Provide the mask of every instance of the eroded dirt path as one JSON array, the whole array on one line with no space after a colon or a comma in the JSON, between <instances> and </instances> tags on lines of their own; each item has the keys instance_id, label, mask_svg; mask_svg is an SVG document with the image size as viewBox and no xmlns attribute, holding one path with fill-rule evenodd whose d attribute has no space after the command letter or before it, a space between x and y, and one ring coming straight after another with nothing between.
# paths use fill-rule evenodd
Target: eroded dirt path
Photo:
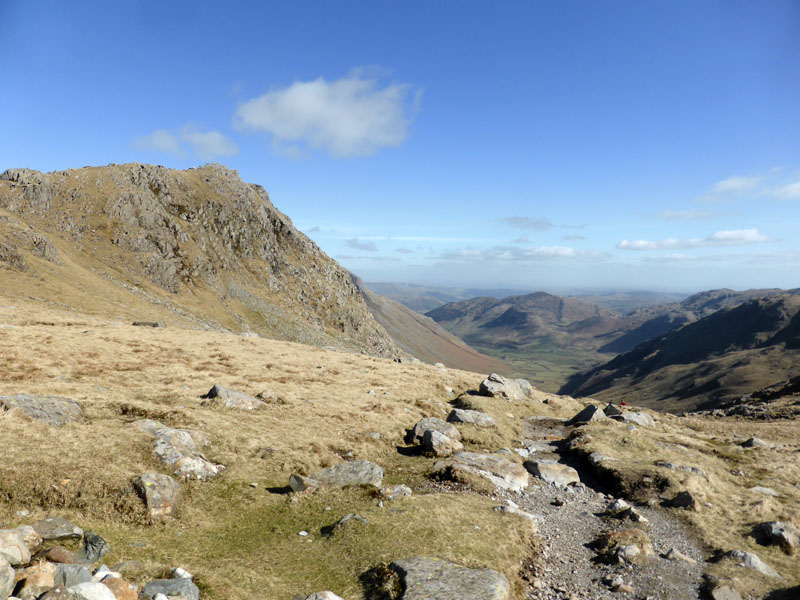
<instances>
[{"instance_id":1,"label":"eroded dirt path","mask_svg":"<svg viewBox=\"0 0 800 600\"><path fill-rule=\"evenodd\" d=\"M657 555L640 565L608 565L595 562L596 552L591 549L592 543L605 531L630 528L632 523L602 515L614 497L593 488L592 476L578 468L582 484L564 488L545 484L538 480L526 492L506 494L522 509L540 517L538 527L545 544L543 554L533 570L533 577L526 597L532 600L594 600L624 598L678 600L698 598L702 577L703 554L683 525L661 510L636 507L650 522L645 528ZM558 443L568 432L558 419L530 419L526 429L527 437L534 442L535 450L530 458L563 461L558 452ZM633 591L613 592L608 582L618 575ZM670 560L664 556L672 547L697 562Z\"/></svg>"}]
</instances>

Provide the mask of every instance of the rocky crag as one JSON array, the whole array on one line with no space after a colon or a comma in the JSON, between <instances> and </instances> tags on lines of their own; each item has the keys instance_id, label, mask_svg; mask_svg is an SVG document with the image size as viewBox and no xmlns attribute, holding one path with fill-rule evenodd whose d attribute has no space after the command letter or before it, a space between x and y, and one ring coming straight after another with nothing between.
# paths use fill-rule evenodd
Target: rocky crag
<instances>
[{"instance_id":1,"label":"rocky crag","mask_svg":"<svg viewBox=\"0 0 800 600\"><path fill-rule=\"evenodd\" d=\"M398 348L374 319L348 273L293 226L291 220L274 207L262 186L244 183L235 172L217 164L181 171L140 164L128 164L44 173L26 169L9 169L0 176L0 269L5 295L19 293L92 314L126 318L139 317L234 331L249 331L271 337L321 345L333 345L388 357L398 355Z\"/></svg>"}]
</instances>

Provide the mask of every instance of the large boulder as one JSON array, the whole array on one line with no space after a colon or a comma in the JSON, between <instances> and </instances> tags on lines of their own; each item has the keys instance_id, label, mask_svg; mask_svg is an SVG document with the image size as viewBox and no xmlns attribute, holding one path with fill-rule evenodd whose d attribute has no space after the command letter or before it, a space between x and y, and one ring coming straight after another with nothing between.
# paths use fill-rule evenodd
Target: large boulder
<instances>
[{"instance_id":1,"label":"large boulder","mask_svg":"<svg viewBox=\"0 0 800 600\"><path fill-rule=\"evenodd\" d=\"M200 405L205 406L229 408L244 410L254 410L266 407L266 403L254 397L242 392L234 390L218 385L214 385L207 394L201 397L207 399Z\"/></svg>"},{"instance_id":2,"label":"large boulder","mask_svg":"<svg viewBox=\"0 0 800 600\"><path fill-rule=\"evenodd\" d=\"M457 441L461 439L460 433L456 427L450 423L448 423L437 417L430 417L421 419L411 429L407 431L405 438L406 443L413 444L422 444L424 433L428 430L434 430L439 432L451 439Z\"/></svg>"},{"instance_id":3,"label":"large boulder","mask_svg":"<svg viewBox=\"0 0 800 600\"><path fill-rule=\"evenodd\" d=\"M589 405L572 417L567 423L569 425L573 425L578 426L587 424L593 422L608 420L608 418L603 410L599 407L595 405Z\"/></svg>"},{"instance_id":4,"label":"large boulder","mask_svg":"<svg viewBox=\"0 0 800 600\"><path fill-rule=\"evenodd\" d=\"M427 454L436 457L447 457L456 452L463 450L463 445L460 441L453 440L447 436L435 430L426 430L423 436L422 445L423 451Z\"/></svg>"},{"instance_id":5,"label":"large boulder","mask_svg":"<svg viewBox=\"0 0 800 600\"><path fill-rule=\"evenodd\" d=\"M206 480L220 473L220 466L214 464L207 460L199 448L208 444L208 436L203 432L193 430L172 428L150 419L135 421L134 425L154 439L153 446L155 455L166 465L170 466L175 474L184 479L191 479Z\"/></svg>"},{"instance_id":6,"label":"large boulder","mask_svg":"<svg viewBox=\"0 0 800 600\"><path fill-rule=\"evenodd\" d=\"M174 515L181 498L181 485L171 477L167 475L156 473L147 473L140 476L133 481L133 485L139 496L143 499L151 517L161 518Z\"/></svg>"},{"instance_id":7,"label":"large boulder","mask_svg":"<svg viewBox=\"0 0 800 600\"><path fill-rule=\"evenodd\" d=\"M504 377L496 373L492 373L480 383L479 394L486 396L500 398L510 401L521 400L532 397L534 389L527 380L521 379L512 379Z\"/></svg>"},{"instance_id":8,"label":"large boulder","mask_svg":"<svg viewBox=\"0 0 800 600\"><path fill-rule=\"evenodd\" d=\"M499 488L512 491L521 491L529 485L529 476L524 467L495 454L484 454L469 452L458 452L449 459L437 462L433 467L433 472L439 476L458 481L470 481L477 477L482 479Z\"/></svg>"},{"instance_id":9,"label":"large boulder","mask_svg":"<svg viewBox=\"0 0 800 600\"><path fill-rule=\"evenodd\" d=\"M487 414L480 411L461 409L453 409L448 415L447 422L454 423L466 423L473 424L480 427L495 427L495 422L494 418Z\"/></svg>"},{"instance_id":10,"label":"large boulder","mask_svg":"<svg viewBox=\"0 0 800 600\"><path fill-rule=\"evenodd\" d=\"M355 460L337 464L318 471L309 477L305 477L293 474L290 478L289 485L293 491L299 492L312 487L342 487L354 485L367 485L380 488L382 484L383 474L383 469L376 464L365 460Z\"/></svg>"},{"instance_id":11,"label":"large boulder","mask_svg":"<svg viewBox=\"0 0 800 600\"><path fill-rule=\"evenodd\" d=\"M415 557L393 562L390 566L400 577L403 592L400 598L404 600L506 600L509 596L509 583L505 576L491 569L473 569L436 558Z\"/></svg>"},{"instance_id":12,"label":"large boulder","mask_svg":"<svg viewBox=\"0 0 800 600\"><path fill-rule=\"evenodd\" d=\"M525 468L532 474L547 483L561 487L565 487L570 484L580 482L578 472L573 468L553 460L529 460L524 463Z\"/></svg>"},{"instance_id":13,"label":"large boulder","mask_svg":"<svg viewBox=\"0 0 800 600\"><path fill-rule=\"evenodd\" d=\"M0 407L6 410L17 409L31 418L45 422L49 425L59 427L71 422L79 420L82 414L82 407L76 402L68 398L53 396L45 396L26 394L18 394L10 396L0 396Z\"/></svg>"},{"instance_id":14,"label":"large boulder","mask_svg":"<svg viewBox=\"0 0 800 600\"><path fill-rule=\"evenodd\" d=\"M145 585L140 594L140 599L145 600L153 600L157 594L163 594L169 598L179 598L187 600L199 600L199 590L192 580L188 578L177 577L172 579L161 579L152 581Z\"/></svg>"},{"instance_id":15,"label":"large boulder","mask_svg":"<svg viewBox=\"0 0 800 600\"><path fill-rule=\"evenodd\" d=\"M790 555L795 553L800 545L800 532L789 524L777 521L761 523L756 529L757 533L769 544L774 544L779 546L785 553Z\"/></svg>"}]
</instances>

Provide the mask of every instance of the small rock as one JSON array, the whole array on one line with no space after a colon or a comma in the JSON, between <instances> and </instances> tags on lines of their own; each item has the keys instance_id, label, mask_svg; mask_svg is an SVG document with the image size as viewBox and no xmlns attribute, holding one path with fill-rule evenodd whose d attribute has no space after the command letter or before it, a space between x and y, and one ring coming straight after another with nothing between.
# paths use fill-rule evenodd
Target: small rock
<instances>
[{"instance_id":1,"label":"small rock","mask_svg":"<svg viewBox=\"0 0 800 600\"><path fill-rule=\"evenodd\" d=\"M305 600L344 600L339 596L330 591L322 591L313 593L306 597Z\"/></svg>"},{"instance_id":2,"label":"small rock","mask_svg":"<svg viewBox=\"0 0 800 600\"><path fill-rule=\"evenodd\" d=\"M32 419L40 420L52 426L60 427L68 423L80 420L83 411L80 405L72 399L55 396L43 396L27 394L18 394L11 396L0 396L0 408L7 410L17 409Z\"/></svg>"},{"instance_id":3,"label":"small rock","mask_svg":"<svg viewBox=\"0 0 800 600\"><path fill-rule=\"evenodd\" d=\"M791 555L800 547L800 531L788 524L776 521L761 523L756 530L768 543L777 545L782 549L784 553Z\"/></svg>"},{"instance_id":4,"label":"small rock","mask_svg":"<svg viewBox=\"0 0 800 600\"><path fill-rule=\"evenodd\" d=\"M426 430L423 435L422 446L425 453L436 457L446 457L450 456L456 452L463 450L463 443L452 439L436 430Z\"/></svg>"},{"instance_id":5,"label":"small rock","mask_svg":"<svg viewBox=\"0 0 800 600\"><path fill-rule=\"evenodd\" d=\"M182 568L177 567L172 569L172 574L174 578L178 578L193 579L193 575Z\"/></svg>"},{"instance_id":6,"label":"small rock","mask_svg":"<svg viewBox=\"0 0 800 600\"><path fill-rule=\"evenodd\" d=\"M781 495L773 489L768 487L760 486L755 486L750 488L748 487L749 491L766 495L774 497L778 497Z\"/></svg>"},{"instance_id":7,"label":"small rock","mask_svg":"<svg viewBox=\"0 0 800 600\"><path fill-rule=\"evenodd\" d=\"M422 444L424 433L428 430L434 430L439 432L453 440L460 441L461 436L458 430L454 425L447 423L441 419L436 417L429 417L421 420L414 425L411 429L407 431L405 438L406 443L411 444Z\"/></svg>"},{"instance_id":8,"label":"small rock","mask_svg":"<svg viewBox=\"0 0 800 600\"><path fill-rule=\"evenodd\" d=\"M731 587L726 585L717 586L712 589L710 593L712 600L742 600L742 596L736 590Z\"/></svg>"},{"instance_id":9,"label":"small rock","mask_svg":"<svg viewBox=\"0 0 800 600\"><path fill-rule=\"evenodd\" d=\"M691 564L695 564L696 560L684 554L675 548L674 547L669 549L665 555L666 559L674 561L683 561Z\"/></svg>"},{"instance_id":10,"label":"small rock","mask_svg":"<svg viewBox=\"0 0 800 600\"><path fill-rule=\"evenodd\" d=\"M31 558L30 550L27 545L23 533L18 530L15 529L11 530L0 530L0 556L2 556L13 566L18 566L28 563Z\"/></svg>"},{"instance_id":11,"label":"small rock","mask_svg":"<svg viewBox=\"0 0 800 600\"><path fill-rule=\"evenodd\" d=\"M310 487L342 487L354 485L367 485L375 487L381 487L383 476L383 469L376 464L365 460L356 460L339 463L315 473L309 478L294 474L290 478L289 485L295 491L301 491Z\"/></svg>"},{"instance_id":12,"label":"small rock","mask_svg":"<svg viewBox=\"0 0 800 600\"><path fill-rule=\"evenodd\" d=\"M98 561L107 554L111 549L108 543L100 536L94 532L86 531L84 534L84 545L83 550L80 556L83 562L94 563Z\"/></svg>"},{"instance_id":13,"label":"small rock","mask_svg":"<svg viewBox=\"0 0 800 600\"><path fill-rule=\"evenodd\" d=\"M394 500L412 495L412 491L410 487L404 484L398 484L400 485L387 486L380 489L380 496L386 500Z\"/></svg>"},{"instance_id":14,"label":"small rock","mask_svg":"<svg viewBox=\"0 0 800 600\"><path fill-rule=\"evenodd\" d=\"M74 597L66 587L59 585L49 590L42 595L38 597L38 600L75 600Z\"/></svg>"},{"instance_id":15,"label":"small rock","mask_svg":"<svg viewBox=\"0 0 800 600\"><path fill-rule=\"evenodd\" d=\"M573 468L553 461L541 460L529 460L524 463L525 467L530 473L548 483L561 487L565 487L571 483L576 483L580 481L577 471Z\"/></svg>"},{"instance_id":16,"label":"small rock","mask_svg":"<svg viewBox=\"0 0 800 600\"><path fill-rule=\"evenodd\" d=\"M435 463L433 467L433 472L438 475L452 480L469 482L474 476L488 481L491 485L512 491L521 491L529 485L528 473L521 465L512 462L499 456L468 452L458 452L449 459Z\"/></svg>"},{"instance_id":17,"label":"small rock","mask_svg":"<svg viewBox=\"0 0 800 600\"><path fill-rule=\"evenodd\" d=\"M48 548L45 548L39 551L35 555L36 560L46 560L50 562L62 564L77 565L81 564L83 562L82 557L60 545L55 545Z\"/></svg>"},{"instance_id":18,"label":"small rock","mask_svg":"<svg viewBox=\"0 0 800 600\"><path fill-rule=\"evenodd\" d=\"M739 550L731 550L724 555L737 561L743 565L769 577L780 578L780 575L771 567L762 561L756 554Z\"/></svg>"},{"instance_id":19,"label":"small rock","mask_svg":"<svg viewBox=\"0 0 800 600\"><path fill-rule=\"evenodd\" d=\"M480 427L495 427L495 422L494 418L487 414L479 411L473 410L459 409L455 408L447 415L447 422L454 423L464 423L473 424Z\"/></svg>"},{"instance_id":20,"label":"small rock","mask_svg":"<svg viewBox=\"0 0 800 600\"><path fill-rule=\"evenodd\" d=\"M75 600L116 600L116 598L111 590L106 586L100 583L91 581L77 584L68 588L69 591Z\"/></svg>"},{"instance_id":21,"label":"small rock","mask_svg":"<svg viewBox=\"0 0 800 600\"><path fill-rule=\"evenodd\" d=\"M74 564L60 564L56 565L55 584L67 588L71 588L76 584L92 582L93 580L91 573L85 566Z\"/></svg>"},{"instance_id":22,"label":"small rock","mask_svg":"<svg viewBox=\"0 0 800 600\"><path fill-rule=\"evenodd\" d=\"M507 600L510 588L508 580L502 574L490 569L472 569L440 559L421 557L416 557L393 562L390 566L400 577L403 591L402 600Z\"/></svg>"},{"instance_id":23,"label":"small rock","mask_svg":"<svg viewBox=\"0 0 800 600\"><path fill-rule=\"evenodd\" d=\"M268 406L265 402L259 400L254 397L242 392L234 390L215 384L202 398L207 399L200 404L203 406L230 408L244 410L254 410L264 408Z\"/></svg>"},{"instance_id":24,"label":"small rock","mask_svg":"<svg viewBox=\"0 0 800 600\"><path fill-rule=\"evenodd\" d=\"M756 437L752 437L741 443L742 447L747 448L771 448L771 444L768 443Z\"/></svg>"},{"instance_id":25,"label":"small rock","mask_svg":"<svg viewBox=\"0 0 800 600\"><path fill-rule=\"evenodd\" d=\"M100 582L109 589L117 600L138 600L138 589L134 586L122 578L107 576Z\"/></svg>"},{"instance_id":26,"label":"small rock","mask_svg":"<svg viewBox=\"0 0 800 600\"><path fill-rule=\"evenodd\" d=\"M505 399L510 402L530 398L534 392L533 388L527 380L521 379L508 379L496 373L493 373L481 382L479 389L480 395Z\"/></svg>"},{"instance_id":27,"label":"small rock","mask_svg":"<svg viewBox=\"0 0 800 600\"><path fill-rule=\"evenodd\" d=\"M139 597L143 600L155 600L156 594L163 594L167 597L175 597L182 598L186 600L199 600L199 590L195 584L189 579L183 578L175 578L171 579L164 579L151 581L143 587Z\"/></svg>"},{"instance_id":28,"label":"small rock","mask_svg":"<svg viewBox=\"0 0 800 600\"><path fill-rule=\"evenodd\" d=\"M167 327L164 323L160 322L150 321L135 321L131 324L134 326L140 327L161 328Z\"/></svg>"},{"instance_id":29,"label":"small rock","mask_svg":"<svg viewBox=\"0 0 800 600\"><path fill-rule=\"evenodd\" d=\"M181 485L171 477L167 475L156 473L146 473L134 480L133 485L137 493L143 500L151 517L162 518L174 515L181 500Z\"/></svg>"},{"instance_id":30,"label":"small rock","mask_svg":"<svg viewBox=\"0 0 800 600\"><path fill-rule=\"evenodd\" d=\"M666 504L671 507L682 508L692 510L697 510L698 505L697 501L689 491L681 491L671 500Z\"/></svg>"},{"instance_id":31,"label":"small rock","mask_svg":"<svg viewBox=\"0 0 800 600\"><path fill-rule=\"evenodd\" d=\"M581 426L593 422L608 420L608 418L605 414L602 409L595 405L589 405L572 417L567 423L569 425Z\"/></svg>"},{"instance_id":32,"label":"small rock","mask_svg":"<svg viewBox=\"0 0 800 600\"><path fill-rule=\"evenodd\" d=\"M350 513L343 517L333 525L326 527L322 530L323 535L332 536L338 532L346 528L351 528L355 526L364 526L369 524L369 522L366 518L354 513Z\"/></svg>"},{"instance_id":33,"label":"small rock","mask_svg":"<svg viewBox=\"0 0 800 600\"><path fill-rule=\"evenodd\" d=\"M613 590L614 592L619 593L632 594L634 590L632 586L628 584L623 584L616 586Z\"/></svg>"},{"instance_id":34,"label":"small rock","mask_svg":"<svg viewBox=\"0 0 800 600\"><path fill-rule=\"evenodd\" d=\"M7 598L13 590L15 586L15 571L3 555L0 555L0 598Z\"/></svg>"}]
</instances>

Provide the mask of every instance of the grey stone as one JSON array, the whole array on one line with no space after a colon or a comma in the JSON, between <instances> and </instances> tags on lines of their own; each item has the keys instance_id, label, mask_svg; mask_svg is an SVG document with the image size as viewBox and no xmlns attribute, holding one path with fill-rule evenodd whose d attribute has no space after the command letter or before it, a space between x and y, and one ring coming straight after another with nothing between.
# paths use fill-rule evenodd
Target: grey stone
<instances>
[{"instance_id":1,"label":"grey stone","mask_svg":"<svg viewBox=\"0 0 800 600\"><path fill-rule=\"evenodd\" d=\"M725 556L732 558L745 566L754 570L766 576L776 578L780 578L780 575L771 567L762 561L756 554L739 550L733 550L726 553Z\"/></svg>"},{"instance_id":2,"label":"grey stone","mask_svg":"<svg viewBox=\"0 0 800 600\"><path fill-rule=\"evenodd\" d=\"M768 487L760 486L755 486L747 489L750 491L774 497L778 497L781 495L773 489Z\"/></svg>"},{"instance_id":3,"label":"grey stone","mask_svg":"<svg viewBox=\"0 0 800 600\"><path fill-rule=\"evenodd\" d=\"M0 530L0 556L2 556L13 566L19 566L28 563L31 558L30 550L26 544L24 535L18 530Z\"/></svg>"},{"instance_id":4,"label":"grey stone","mask_svg":"<svg viewBox=\"0 0 800 600\"><path fill-rule=\"evenodd\" d=\"M610 403L602 410L607 417L612 418L623 414L619 407L611 403Z\"/></svg>"},{"instance_id":5,"label":"grey stone","mask_svg":"<svg viewBox=\"0 0 800 600\"><path fill-rule=\"evenodd\" d=\"M109 588L102 584L93 581L89 582L80 583L76 585L67 587L75 600L116 600L116 598Z\"/></svg>"},{"instance_id":6,"label":"grey stone","mask_svg":"<svg viewBox=\"0 0 800 600\"><path fill-rule=\"evenodd\" d=\"M142 327L161 328L165 328L166 326L163 322L147 321L135 321L131 324L134 326Z\"/></svg>"},{"instance_id":7,"label":"grey stone","mask_svg":"<svg viewBox=\"0 0 800 600\"><path fill-rule=\"evenodd\" d=\"M800 546L800 532L789 524L777 521L767 522L761 524L756 528L758 533L766 539L768 543L777 545L787 554L792 555Z\"/></svg>"},{"instance_id":8,"label":"grey stone","mask_svg":"<svg viewBox=\"0 0 800 600\"><path fill-rule=\"evenodd\" d=\"M220 467L207 460L198 449L208 443L208 436L203 432L193 430L172 428L152 420L146 419L134 422L135 426L154 438L153 446L155 455L165 464L172 468L173 473L184 479L191 479L206 480L220 473Z\"/></svg>"},{"instance_id":9,"label":"grey stone","mask_svg":"<svg viewBox=\"0 0 800 600\"><path fill-rule=\"evenodd\" d=\"M481 477L497 487L512 491L521 491L529 485L529 476L524 467L495 454L484 454L469 452L459 452L449 459L437 462L433 467L433 471L443 476L458 479L461 474Z\"/></svg>"},{"instance_id":10,"label":"grey stone","mask_svg":"<svg viewBox=\"0 0 800 600\"><path fill-rule=\"evenodd\" d=\"M206 400L200 404L203 406L220 406L224 408L231 408L243 410L254 410L263 408L269 406L264 402L254 397L242 392L226 388L219 385L215 385L203 396Z\"/></svg>"},{"instance_id":11,"label":"grey stone","mask_svg":"<svg viewBox=\"0 0 800 600\"><path fill-rule=\"evenodd\" d=\"M337 464L319 471L308 478L294 474L290 478L289 486L295 491L301 491L310 487L341 487L355 485L368 485L376 487L381 487L383 476L383 469L376 464L365 460L356 460Z\"/></svg>"},{"instance_id":12,"label":"grey stone","mask_svg":"<svg viewBox=\"0 0 800 600\"><path fill-rule=\"evenodd\" d=\"M555 461L545 460L529 460L524 463L525 468L532 474L547 483L562 487L564 487L572 483L578 483L580 478L577 472L574 468L559 463Z\"/></svg>"},{"instance_id":13,"label":"grey stone","mask_svg":"<svg viewBox=\"0 0 800 600\"><path fill-rule=\"evenodd\" d=\"M344 600L339 596L330 591L322 591L313 593L306 597L305 600Z\"/></svg>"},{"instance_id":14,"label":"grey stone","mask_svg":"<svg viewBox=\"0 0 800 600\"><path fill-rule=\"evenodd\" d=\"M15 571L3 555L0 555L0 598L4 599L8 597L14 589L15 581Z\"/></svg>"},{"instance_id":15,"label":"grey stone","mask_svg":"<svg viewBox=\"0 0 800 600\"><path fill-rule=\"evenodd\" d=\"M538 521L542 518L519 508L513 501L509 500L505 504L494 507L494 510L506 514L508 514L523 518L531 522L531 526L534 533L538 531Z\"/></svg>"},{"instance_id":16,"label":"grey stone","mask_svg":"<svg viewBox=\"0 0 800 600\"><path fill-rule=\"evenodd\" d=\"M76 525L60 517L46 517L46 518L33 524L32 526L36 533L45 541L54 540L75 539L79 539L83 537L83 530Z\"/></svg>"},{"instance_id":17,"label":"grey stone","mask_svg":"<svg viewBox=\"0 0 800 600\"><path fill-rule=\"evenodd\" d=\"M301 491L317 489L322 486L321 482L312 479L298 474L291 474L289 480L289 487L295 492L301 492Z\"/></svg>"},{"instance_id":18,"label":"grey stone","mask_svg":"<svg viewBox=\"0 0 800 600\"><path fill-rule=\"evenodd\" d=\"M56 586L38 597L38 600L74 600L73 596L66 587L62 586Z\"/></svg>"},{"instance_id":19,"label":"grey stone","mask_svg":"<svg viewBox=\"0 0 800 600\"><path fill-rule=\"evenodd\" d=\"M691 564L695 564L696 560L681 552L674 547L669 549L665 555L666 559L674 561L683 561Z\"/></svg>"},{"instance_id":20,"label":"grey stone","mask_svg":"<svg viewBox=\"0 0 800 600\"><path fill-rule=\"evenodd\" d=\"M613 417L616 419L626 423L633 424L643 427L651 427L655 426L655 421L652 416L644 412L627 412L618 417Z\"/></svg>"},{"instance_id":21,"label":"grey stone","mask_svg":"<svg viewBox=\"0 0 800 600\"><path fill-rule=\"evenodd\" d=\"M188 600L199 600L199 590L192 580L185 578L175 578L171 579L163 579L151 581L143 587L139 597L148 600L153 600L156 595L160 593L171 599L178 598Z\"/></svg>"},{"instance_id":22,"label":"grey stone","mask_svg":"<svg viewBox=\"0 0 800 600\"><path fill-rule=\"evenodd\" d=\"M447 417L447 422L454 423L466 423L473 424L480 427L495 427L495 422L494 418L487 414L480 411L461 409L456 408L451 411Z\"/></svg>"},{"instance_id":23,"label":"grey stone","mask_svg":"<svg viewBox=\"0 0 800 600\"><path fill-rule=\"evenodd\" d=\"M441 419L436 417L430 417L419 420L407 433L405 439L406 443L413 444L421 444L424 433L428 430L435 430L445 435L451 439L457 441L461 439L460 433L454 425L447 423Z\"/></svg>"},{"instance_id":24,"label":"grey stone","mask_svg":"<svg viewBox=\"0 0 800 600\"><path fill-rule=\"evenodd\" d=\"M426 430L423 435L422 448L426 453L435 457L446 457L450 456L456 452L463 450L463 443L452 439L436 430Z\"/></svg>"},{"instance_id":25,"label":"grey stone","mask_svg":"<svg viewBox=\"0 0 800 600\"><path fill-rule=\"evenodd\" d=\"M52 426L60 427L68 423L81 419L82 411L81 405L71 399L57 396L43 396L27 394L17 394L10 396L0 396L0 407L6 410L17 409L29 417L46 423Z\"/></svg>"},{"instance_id":26,"label":"grey stone","mask_svg":"<svg viewBox=\"0 0 800 600\"><path fill-rule=\"evenodd\" d=\"M76 585L93 581L91 573L88 568L82 565L72 564L65 564L61 563L56 565L56 571L54 579L55 585L70 588Z\"/></svg>"},{"instance_id":27,"label":"grey stone","mask_svg":"<svg viewBox=\"0 0 800 600\"><path fill-rule=\"evenodd\" d=\"M492 373L485 379L481 383L479 387L479 393L485 396L501 398L510 401L523 400L532 396L534 390L528 381L523 379L512 379L504 377L496 373Z\"/></svg>"},{"instance_id":28,"label":"grey stone","mask_svg":"<svg viewBox=\"0 0 800 600\"><path fill-rule=\"evenodd\" d=\"M742 447L749 448L771 448L770 444L756 437L752 437L741 443Z\"/></svg>"},{"instance_id":29,"label":"grey stone","mask_svg":"<svg viewBox=\"0 0 800 600\"><path fill-rule=\"evenodd\" d=\"M473 569L435 558L415 557L393 562L389 567L400 575L403 592L401 600L506 600L509 596L509 582L502 574L490 569Z\"/></svg>"},{"instance_id":30,"label":"grey stone","mask_svg":"<svg viewBox=\"0 0 800 600\"><path fill-rule=\"evenodd\" d=\"M592 422L607 420L608 418L603 411L597 405L589 405L572 417L567 423L570 425L583 425Z\"/></svg>"},{"instance_id":31,"label":"grey stone","mask_svg":"<svg viewBox=\"0 0 800 600\"><path fill-rule=\"evenodd\" d=\"M347 528L369 525L369 521L365 518L355 513L350 513L343 517L333 525L322 528L323 535L331 536Z\"/></svg>"},{"instance_id":32,"label":"grey stone","mask_svg":"<svg viewBox=\"0 0 800 600\"><path fill-rule=\"evenodd\" d=\"M729 586L725 585L713 587L710 593L712 600L742 600L742 596L736 590Z\"/></svg>"},{"instance_id":33,"label":"grey stone","mask_svg":"<svg viewBox=\"0 0 800 600\"><path fill-rule=\"evenodd\" d=\"M668 506L678 508L683 508L691 510L697 510L698 506L698 503L694 496L688 491L681 491L671 500L667 504Z\"/></svg>"},{"instance_id":34,"label":"grey stone","mask_svg":"<svg viewBox=\"0 0 800 600\"><path fill-rule=\"evenodd\" d=\"M111 549L109 544L99 535L90 531L84 531L84 546L80 557L88 563L94 563L98 561L111 551Z\"/></svg>"},{"instance_id":35,"label":"grey stone","mask_svg":"<svg viewBox=\"0 0 800 600\"><path fill-rule=\"evenodd\" d=\"M167 475L156 473L146 473L134 480L133 484L139 496L143 499L151 517L161 518L174 515L181 498L181 485L171 477Z\"/></svg>"},{"instance_id":36,"label":"grey stone","mask_svg":"<svg viewBox=\"0 0 800 600\"><path fill-rule=\"evenodd\" d=\"M387 486L380 489L380 496L386 500L395 500L404 497L412 496L412 491L410 487L404 484L398 484L400 485Z\"/></svg>"}]
</instances>

